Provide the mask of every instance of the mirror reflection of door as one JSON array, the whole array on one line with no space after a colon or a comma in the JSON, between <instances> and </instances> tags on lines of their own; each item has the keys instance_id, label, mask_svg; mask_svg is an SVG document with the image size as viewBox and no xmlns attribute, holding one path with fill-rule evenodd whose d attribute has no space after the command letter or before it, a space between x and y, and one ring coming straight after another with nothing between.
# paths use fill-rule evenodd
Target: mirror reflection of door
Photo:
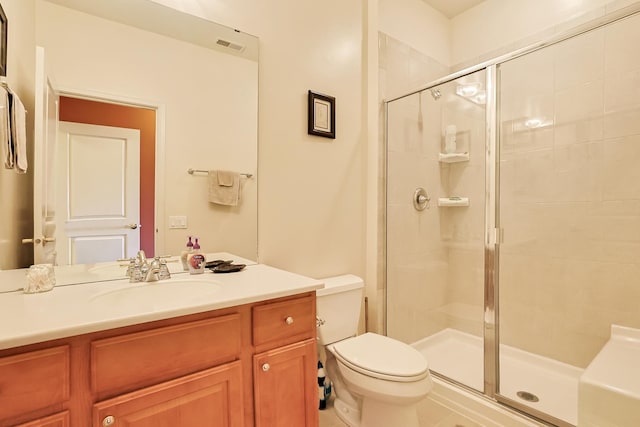
<instances>
[{"instance_id":1,"label":"mirror reflection of door","mask_svg":"<svg viewBox=\"0 0 640 427\"><path fill-rule=\"evenodd\" d=\"M60 264L71 264L105 262L134 256L140 245L140 211L139 207L140 191L138 167L140 155L140 130L66 122L59 123L58 152L56 167L60 179L57 190L59 211L57 217L57 259Z\"/></svg>"},{"instance_id":2,"label":"mirror reflection of door","mask_svg":"<svg viewBox=\"0 0 640 427\"><path fill-rule=\"evenodd\" d=\"M134 256L137 249L142 249L150 256L154 255L155 219L155 149L156 113L154 109L60 96L60 120L59 145L63 140L70 141L70 129L75 135L75 156L73 148L65 157L69 163L58 167L72 178L59 190L68 194L58 195L59 200L65 200L65 206L59 206L60 215L65 217L65 235L61 234L60 224L57 240L58 264L90 263L108 261ZM140 139L132 143L134 133Z\"/></svg>"}]
</instances>

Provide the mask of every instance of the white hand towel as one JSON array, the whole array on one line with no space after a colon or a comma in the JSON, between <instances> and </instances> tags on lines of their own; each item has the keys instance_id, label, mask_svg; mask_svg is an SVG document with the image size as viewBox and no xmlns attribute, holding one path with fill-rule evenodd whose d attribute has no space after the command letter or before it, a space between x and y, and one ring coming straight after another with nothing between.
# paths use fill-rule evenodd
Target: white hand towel
<instances>
[{"instance_id":1,"label":"white hand towel","mask_svg":"<svg viewBox=\"0 0 640 427\"><path fill-rule=\"evenodd\" d=\"M28 165L26 146L26 111L23 104L20 99L15 93L11 93L12 97L10 116L11 138L13 143L15 164L17 173L26 173Z\"/></svg>"},{"instance_id":2,"label":"white hand towel","mask_svg":"<svg viewBox=\"0 0 640 427\"><path fill-rule=\"evenodd\" d=\"M10 137L9 103L9 95L7 91L4 87L0 86L0 144L2 148L3 161L6 169L10 169L14 168L14 155L13 146Z\"/></svg>"},{"instance_id":3,"label":"white hand towel","mask_svg":"<svg viewBox=\"0 0 640 427\"><path fill-rule=\"evenodd\" d=\"M220 171L212 170L208 172L209 196L209 202L222 205L233 206L237 206L240 198L240 177L239 173L227 171Z\"/></svg>"}]
</instances>

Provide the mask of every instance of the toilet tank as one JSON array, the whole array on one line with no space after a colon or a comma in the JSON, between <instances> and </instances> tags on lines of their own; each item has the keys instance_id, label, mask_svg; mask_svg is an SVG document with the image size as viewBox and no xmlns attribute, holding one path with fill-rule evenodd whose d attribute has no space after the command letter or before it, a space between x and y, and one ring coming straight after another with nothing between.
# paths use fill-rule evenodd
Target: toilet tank
<instances>
[{"instance_id":1,"label":"toilet tank","mask_svg":"<svg viewBox=\"0 0 640 427\"><path fill-rule=\"evenodd\" d=\"M325 287L316 291L317 301L316 311L321 324L318 328L318 336L322 345L327 345L356 335L359 322L364 283L360 277L353 275L343 275L322 279Z\"/></svg>"}]
</instances>

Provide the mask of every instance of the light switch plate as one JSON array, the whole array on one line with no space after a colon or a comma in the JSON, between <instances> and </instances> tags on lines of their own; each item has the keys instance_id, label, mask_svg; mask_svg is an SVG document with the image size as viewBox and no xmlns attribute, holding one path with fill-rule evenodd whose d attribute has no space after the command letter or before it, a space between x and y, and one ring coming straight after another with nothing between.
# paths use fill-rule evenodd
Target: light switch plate
<instances>
[{"instance_id":1,"label":"light switch plate","mask_svg":"<svg viewBox=\"0 0 640 427\"><path fill-rule=\"evenodd\" d=\"M186 229L187 227L187 217L185 216L169 216L169 228L172 229Z\"/></svg>"}]
</instances>

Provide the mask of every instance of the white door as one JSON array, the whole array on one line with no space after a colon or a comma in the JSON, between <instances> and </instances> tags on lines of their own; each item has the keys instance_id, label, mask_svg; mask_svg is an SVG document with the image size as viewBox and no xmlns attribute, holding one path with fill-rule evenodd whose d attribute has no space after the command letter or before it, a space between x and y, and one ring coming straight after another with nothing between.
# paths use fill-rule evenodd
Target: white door
<instances>
[{"instance_id":1,"label":"white door","mask_svg":"<svg viewBox=\"0 0 640 427\"><path fill-rule=\"evenodd\" d=\"M68 264L106 262L134 256L139 248L140 193L139 182L140 130L66 122L60 122L58 137L58 212L57 219L58 229L57 242L58 264Z\"/></svg>"},{"instance_id":2,"label":"white door","mask_svg":"<svg viewBox=\"0 0 640 427\"><path fill-rule=\"evenodd\" d=\"M56 211L55 206L55 167L56 141L58 126L58 113L59 97L52 83L51 78L45 67L45 53L43 47L36 47L35 111L34 116L35 131L34 136L34 235L23 238L23 243L33 243L34 257L34 263L56 263L55 220Z\"/></svg>"}]
</instances>

